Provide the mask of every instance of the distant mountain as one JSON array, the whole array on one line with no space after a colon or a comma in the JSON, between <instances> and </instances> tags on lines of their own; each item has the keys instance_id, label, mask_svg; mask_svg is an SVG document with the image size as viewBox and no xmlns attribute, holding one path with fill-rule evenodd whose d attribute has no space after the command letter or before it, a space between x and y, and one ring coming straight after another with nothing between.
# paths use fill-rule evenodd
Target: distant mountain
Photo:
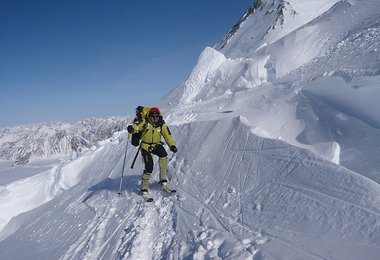
<instances>
[{"instance_id":1,"label":"distant mountain","mask_svg":"<svg viewBox=\"0 0 380 260\"><path fill-rule=\"evenodd\" d=\"M117 118L113 117L104 119L97 118L93 118L73 123L65 123L61 122L45 124L44 123L26 126L22 126L0 129L0 159L14 161L15 165L28 163L31 158L46 158L58 155L67 155L73 152L80 152L82 149L89 148L97 142L111 137L116 132L126 129L127 122L127 118Z\"/></svg>"}]
</instances>

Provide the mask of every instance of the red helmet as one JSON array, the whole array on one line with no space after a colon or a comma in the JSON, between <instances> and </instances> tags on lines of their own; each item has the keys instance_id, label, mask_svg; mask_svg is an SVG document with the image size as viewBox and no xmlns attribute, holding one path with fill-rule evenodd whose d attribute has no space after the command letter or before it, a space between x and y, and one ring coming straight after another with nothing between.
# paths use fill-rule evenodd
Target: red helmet
<instances>
[{"instance_id":1,"label":"red helmet","mask_svg":"<svg viewBox=\"0 0 380 260\"><path fill-rule=\"evenodd\" d=\"M160 116L160 112L158 108L154 107L150 109L149 116L153 117L154 116Z\"/></svg>"}]
</instances>

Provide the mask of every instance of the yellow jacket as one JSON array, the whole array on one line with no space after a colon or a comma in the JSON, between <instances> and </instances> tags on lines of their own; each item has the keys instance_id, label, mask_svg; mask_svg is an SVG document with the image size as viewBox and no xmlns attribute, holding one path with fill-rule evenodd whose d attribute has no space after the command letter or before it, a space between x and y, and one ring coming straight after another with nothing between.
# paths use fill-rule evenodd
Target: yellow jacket
<instances>
[{"instance_id":1,"label":"yellow jacket","mask_svg":"<svg viewBox=\"0 0 380 260\"><path fill-rule=\"evenodd\" d=\"M151 118L147 117L142 120L139 124L133 124L132 126L135 132L142 133L141 140L141 148L148 151L150 146L154 148L157 144L162 143L161 140L163 136L166 143L169 147L176 145L173 139L170 130L162 118L157 125L154 125Z\"/></svg>"}]
</instances>

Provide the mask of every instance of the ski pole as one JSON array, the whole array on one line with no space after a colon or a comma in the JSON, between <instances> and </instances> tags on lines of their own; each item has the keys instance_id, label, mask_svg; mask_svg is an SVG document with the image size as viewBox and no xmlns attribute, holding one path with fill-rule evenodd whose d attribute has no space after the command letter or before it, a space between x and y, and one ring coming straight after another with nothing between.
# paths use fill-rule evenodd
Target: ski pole
<instances>
[{"instance_id":1,"label":"ski pole","mask_svg":"<svg viewBox=\"0 0 380 260\"><path fill-rule=\"evenodd\" d=\"M133 169L134 165L138 155L141 148L141 146L139 146L139 149L137 151L131 166L131 169Z\"/></svg>"},{"instance_id":2,"label":"ski pole","mask_svg":"<svg viewBox=\"0 0 380 260\"><path fill-rule=\"evenodd\" d=\"M129 143L127 139L126 150L125 148L124 158L122 170L121 174L120 183L118 195L119 196L121 195L121 191L123 180L124 171L126 159L128 144Z\"/></svg>"}]
</instances>

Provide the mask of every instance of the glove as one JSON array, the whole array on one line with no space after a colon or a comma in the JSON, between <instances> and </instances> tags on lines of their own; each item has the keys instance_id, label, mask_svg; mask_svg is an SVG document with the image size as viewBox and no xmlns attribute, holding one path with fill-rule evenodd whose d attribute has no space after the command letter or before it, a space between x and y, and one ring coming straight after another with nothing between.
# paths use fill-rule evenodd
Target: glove
<instances>
[{"instance_id":1,"label":"glove","mask_svg":"<svg viewBox=\"0 0 380 260\"><path fill-rule=\"evenodd\" d=\"M133 125L128 125L127 127L127 131L131 134L135 131L134 130L132 126Z\"/></svg>"},{"instance_id":2,"label":"glove","mask_svg":"<svg viewBox=\"0 0 380 260\"><path fill-rule=\"evenodd\" d=\"M175 147L173 144L170 148L170 150L174 153L178 152L177 151L176 145Z\"/></svg>"},{"instance_id":3,"label":"glove","mask_svg":"<svg viewBox=\"0 0 380 260\"><path fill-rule=\"evenodd\" d=\"M133 122L133 123L137 125L141 122L142 118L141 117L139 118L135 118Z\"/></svg>"}]
</instances>

